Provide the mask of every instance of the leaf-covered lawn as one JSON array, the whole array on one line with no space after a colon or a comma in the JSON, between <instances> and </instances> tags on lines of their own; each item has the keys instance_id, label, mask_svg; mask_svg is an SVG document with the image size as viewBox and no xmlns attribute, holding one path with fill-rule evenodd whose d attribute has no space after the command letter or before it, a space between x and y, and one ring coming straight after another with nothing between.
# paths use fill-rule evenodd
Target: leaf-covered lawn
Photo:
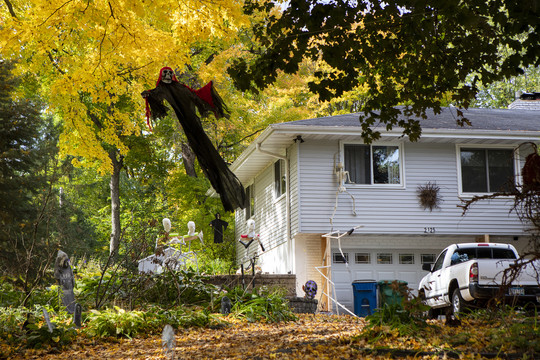
<instances>
[{"instance_id":1,"label":"leaf-covered lawn","mask_svg":"<svg viewBox=\"0 0 540 360\"><path fill-rule=\"evenodd\" d=\"M227 359L259 358L263 359L276 358L322 358L326 355L332 358L347 358L349 350L347 345L341 345L345 350L339 348L338 343L340 339L347 339L361 331L365 320L347 316L309 315L300 315L298 321L282 323L251 323L226 319L230 323L215 329L204 328L182 329L176 331L176 354L178 359ZM12 359L166 359L165 353L161 350L161 336L153 336L148 338L95 340L80 339L75 343L60 352L46 353L42 350L30 350Z\"/></svg>"},{"instance_id":2,"label":"leaf-covered lawn","mask_svg":"<svg viewBox=\"0 0 540 360\"><path fill-rule=\"evenodd\" d=\"M442 321L429 321L427 326L421 328L391 327L385 325L368 328L366 320L349 316L311 315L299 315L298 321L275 323L250 323L225 317L222 325L214 328L201 328L181 329L176 331L176 359L324 359L393 358L420 359L457 358L461 359L506 358L537 358L540 354L540 338L539 321L533 317L525 320L509 321L503 318L486 320L479 316L464 318L458 326L445 326ZM11 359L166 359L166 353L161 349L161 336L156 335L148 337L138 337L134 339L120 339L112 338L98 340L79 337L77 341L61 351L41 350L27 350Z\"/></svg>"}]
</instances>

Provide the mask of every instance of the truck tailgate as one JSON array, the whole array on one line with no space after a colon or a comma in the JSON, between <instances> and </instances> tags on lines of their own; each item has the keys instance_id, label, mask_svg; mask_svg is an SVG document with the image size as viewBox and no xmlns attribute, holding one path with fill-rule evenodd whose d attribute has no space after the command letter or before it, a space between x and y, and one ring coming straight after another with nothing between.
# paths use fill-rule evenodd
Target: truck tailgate
<instances>
[{"instance_id":1,"label":"truck tailgate","mask_svg":"<svg viewBox=\"0 0 540 360\"><path fill-rule=\"evenodd\" d=\"M478 267L478 282L480 286L499 285L503 285L503 279L506 284L511 283L514 286L532 286L540 284L540 263L538 262L525 264L521 267L515 265L521 265L520 261L516 262L515 260L503 260L503 259L495 261L490 259L477 259ZM511 267L517 270L515 271L508 271L505 277L505 270Z\"/></svg>"}]
</instances>

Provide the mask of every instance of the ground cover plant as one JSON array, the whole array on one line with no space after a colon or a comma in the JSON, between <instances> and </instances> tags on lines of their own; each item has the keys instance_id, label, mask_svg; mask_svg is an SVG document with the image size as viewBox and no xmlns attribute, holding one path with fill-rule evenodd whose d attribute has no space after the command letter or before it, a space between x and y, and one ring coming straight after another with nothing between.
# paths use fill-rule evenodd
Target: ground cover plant
<instances>
[{"instance_id":1,"label":"ground cover plant","mask_svg":"<svg viewBox=\"0 0 540 360\"><path fill-rule=\"evenodd\" d=\"M128 267L116 266L102 267L97 259L82 262L77 268L75 294L77 301L83 306L82 327L76 327L72 315L68 314L62 304L59 287L55 285L35 291L27 306L17 306L20 300L15 287L6 282L2 284L2 295L0 307L0 359L28 353L34 351L44 353L60 353L81 341L114 342L124 338L133 339L138 337L159 336L166 324L177 330L193 328L209 329L227 327L232 322L284 322L296 319L280 291L269 291L265 289L219 288L203 281L205 277L189 267L177 270L165 268L161 274L141 274ZM232 313L226 316L219 313L221 298L226 295L233 299ZM50 316L50 324L45 321L44 311Z\"/></svg>"}]
</instances>

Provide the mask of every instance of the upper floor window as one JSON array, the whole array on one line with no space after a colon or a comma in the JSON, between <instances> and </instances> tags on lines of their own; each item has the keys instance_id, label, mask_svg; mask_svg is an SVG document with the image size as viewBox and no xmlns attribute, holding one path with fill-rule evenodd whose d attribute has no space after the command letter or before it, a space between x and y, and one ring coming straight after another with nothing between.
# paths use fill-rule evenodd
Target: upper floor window
<instances>
[{"instance_id":1,"label":"upper floor window","mask_svg":"<svg viewBox=\"0 0 540 360\"><path fill-rule=\"evenodd\" d=\"M286 180L285 161L281 159L277 161L276 161L274 165L274 181L275 197L278 198L285 193L286 189Z\"/></svg>"},{"instance_id":2,"label":"upper floor window","mask_svg":"<svg viewBox=\"0 0 540 360\"><path fill-rule=\"evenodd\" d=\"M344 144L344 162L345 170L349 172L350 182L357 184L366 184L370 185L383 184L390 184L395 185L401 183L400 168L400 147L395 145L391 146L381 145Z\"/></svg>"},{"instance_id":3,"label":"upper floor window","mask_svg":"<svg viewBox=\"0 0 540 360\"><path fill-rule=\"evenodd\" d=\"M245 189L246 191L246 200L245 215L245 219L247 220L253 217L255 213L255 204L254 187L252 184Z\"/></svg>"},{"instance_id":4,"label":"upper floor window","mask_svg":"<svg viewBox=\"0 0 540 360\"><path fill-rule=\"evenodd\" d=\"M515 182L514 149L500 149L490 148L486 149L478 148L460 148L461 178L462 188L462 192L479 193L487 193L510 190Z\"/></svg>"}]
</instances>

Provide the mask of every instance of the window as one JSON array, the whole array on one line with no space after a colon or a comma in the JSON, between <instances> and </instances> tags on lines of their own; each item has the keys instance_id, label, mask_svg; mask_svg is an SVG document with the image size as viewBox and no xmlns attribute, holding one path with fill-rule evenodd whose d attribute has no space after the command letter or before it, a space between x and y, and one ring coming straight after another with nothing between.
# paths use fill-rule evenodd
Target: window
<instances>
[{"instance_id":1,"label":"window","mask_svg":"<svg viewBox=\"0 0 540 360\"><path fill-rule=\"evenodd\" d=\"M370 264L371 262L371 257L369 253L355 253L355 263L358 264Z\"/></svg>"},{"instance_id":2,"label":"window","mask_svg":"<svg viewBox=\"0 0 540 360\"><path fill-rule=\"evenodd\" d=\"M247 220L253 217L255 212L255 208L254 187L255 186L251 185L246 188L246 202L245 215L245 219Z\"/></svg>"},{"instance_id":3,"label":"window","mask_svg":"<svg viewBox=\"0 0 540 360\"><path fill-rule=\"evenodd\" d=\"M348 263L348 253L343 253L343 255L340 253L333 253L333 263L337 264L341 264Z\"/></svg>"},{"instance_id":4,"label":"window","mask_svg":"<svg viewBox=\"0 0 540 360\"><path fill-rule=\"evenodd\" d=\"M378 253L377 256L377 263L380 264L392 264L393 259L392 258L392 254L390 253Z\"/></svg>"},{"instance_id":5,"label":"window","mask_svg":"<svg viewBox=\"0 0 540 360\"><path fill-rule=\"evenodd\" d=\"M435 261L436 255L434 254L421 254L421 263L424 264L433 264Z\"/></svg>"},{"instance_id":6,"label":"window","mask_svg":"<svg viewBox=\"0 0 540 360\"><path fill-rule=\"evenodd\" d=\"M441 269L443 265L444 260L446 255L447 250L444 250L439 256L432 269L432 272L434 272Z\"/></svg>"},{"instance_id":7,"label":"window","mask_svg":"<svg viewBox=\"0 0 540 360\"><path fill-rule=\"evenodd\" d=\"M401 183L400 176L400 150L398 146L382 146L351 144L344 144L344 162L345 170L349 172L350 182L357 184L391 184L395 185Z\"/></svg>"},{"instance_id":8,"label":"window","mask_svg":"<svg viewBox=\"0 0 540 360\"><path fill-rule=\"evenodd\" d=\"M457 263L473 259L515 259L516 257L515 253L510 249L499 248L485 247L474 247L472 248L458 248L453 255L452 260L453 264L455 259Z\"/></svg>"},{"instance_id":9,"label":"window","mask_svg":"<svg viewBox=\"0 0 540 360\"><path fill-rule=\"evenodd\" d=\"M399 263L402 264L414 264L414 254L399 254Z\"/></svg>"},{"instance_id":10,"label":"window","mask_svg":"<svg viewBox=\"0 0 540 360\"><path fill-rule=\"evenodd\" d=\"M490 149L468 148L460 148L462 192L481 193L486 193L509 190L515 181L514 156L514 149Z\"/></svg>"},{"instance_id":11,"label":"window","mask_svg":"<svg viewBox=\"0 0 540 360\"><path fill-rule=\"evenodd\" d=\"M278 198L285 193L286 189L286 178L285 173L286 175L285 166L285 161L281 159L277 161L276 161L274 165L274 179L275 197Z\"/></svg>"}]
</instances>

